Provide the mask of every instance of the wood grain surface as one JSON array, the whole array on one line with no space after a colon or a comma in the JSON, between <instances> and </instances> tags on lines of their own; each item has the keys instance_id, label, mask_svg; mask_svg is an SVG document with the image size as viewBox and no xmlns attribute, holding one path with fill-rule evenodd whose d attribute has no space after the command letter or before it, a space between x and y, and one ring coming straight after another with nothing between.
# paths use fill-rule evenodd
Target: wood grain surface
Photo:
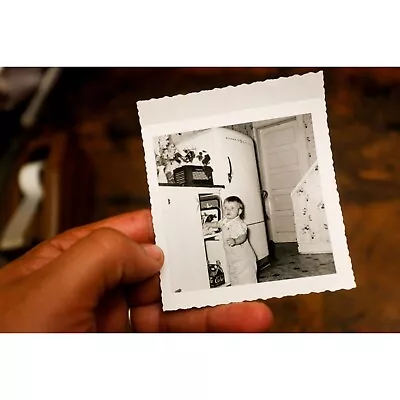
<instances>
[{"instance_id":1,"label":"wood grain surface","mask_svg":"<svg viewBox=\"0 0 400 400\"><path fill-rule=\"evenodd\" d=\"M342 68L336 69L324 68L325 84L328 117L337 181L345 223L350 253L358 286L355 290L274 299L267 302L275 314L274 332L400 332L400 269L398 260L400 243L400 68ZM65 132L78 137L80 145L88 155L96 172L96 206L94 220L129 210L148 207L149 201L136 101L197 91L320 70L321 68L88 68L65 70L59 85L51 96L42 118L43 129Z\"/></svg>"}]
</instances>

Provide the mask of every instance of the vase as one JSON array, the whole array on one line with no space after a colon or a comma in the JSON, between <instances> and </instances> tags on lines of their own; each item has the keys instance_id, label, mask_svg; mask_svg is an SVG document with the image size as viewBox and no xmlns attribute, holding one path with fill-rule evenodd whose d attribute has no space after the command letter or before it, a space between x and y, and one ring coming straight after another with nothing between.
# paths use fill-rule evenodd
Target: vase
<instances>
[{"instance_id":1,"label":"vase","mask_svg":"<svg viewBox=\"0 0 400 400\"><path fill-rule=\"evenodd\" d=\"M173 172L174 169L172 163L168 163L166 166L164 171L166 176L167 182L167 183L174 184L175 182Z\"/></svg>"},{"instance_id":2,"label":"vase","mask_svg":"<svg viewBox=\"0 0 400 400\"><path fill-rule=\"evenodd\" d=\"M165 171L165 167L163 166L159 166L158 169L158 179L159 183L168 183L167 177Z\"/></svg>"}]
</instances>

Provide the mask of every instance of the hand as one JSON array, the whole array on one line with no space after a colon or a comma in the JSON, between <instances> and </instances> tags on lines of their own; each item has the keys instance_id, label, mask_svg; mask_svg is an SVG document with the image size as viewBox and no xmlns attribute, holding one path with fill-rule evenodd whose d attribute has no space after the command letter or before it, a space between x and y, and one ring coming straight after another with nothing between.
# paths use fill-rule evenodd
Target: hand
<instances>
[{"instance_id":1,"label":"hand","mask_svg":"<svg viewBox=\"0 0 400 400\"><path fill-rule=\"evenodd\" d=\"M227 240L227 244L231 247L235 246L235 240L231 238L228 238Z\"/></svg>"},{"instance_id":2,"label":"hand","mask_svg":"<svg viewBox=\"0 0 400 400\"><path fill-rule=\"evenodd\" d=\"M163 262L163 253L153 244L154 236L149 210L126 214L68 231L50 240L44 242L0 270L0 332L220 332L262 332L267 330L272 322L272 313L263 303L243 303L172 312L162 312L160 298L159 271ZM131 317L129 322L128 309Z\"/></svg>"}]
</instances>

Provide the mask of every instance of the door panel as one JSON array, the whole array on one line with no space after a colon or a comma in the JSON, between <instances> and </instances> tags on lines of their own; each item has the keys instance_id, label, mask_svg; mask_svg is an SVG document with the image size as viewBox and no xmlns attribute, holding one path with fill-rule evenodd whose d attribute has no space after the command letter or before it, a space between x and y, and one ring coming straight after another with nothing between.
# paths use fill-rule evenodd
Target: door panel
<instances>
[{"instance_id":1,"label":"door panel","mask_svg":"<svg viewBox=\"0 0 400 400\"><path fill-rule=\"evenodd\" d=\"M290 149L286 150L282 150L281 152L271 153L270 153L267 161L268 163L268 167L271 168L283 167L292 166L297 166L299 162L298 157L297 151L294 149Z\"/></svg>"},{"instance_id":2,"label":"door panel","mask_svg":"<svg viewBox=\"0 0 400 400\"><path fill-rule=\"evenodd\" d=\"M273 194L272 202L275 211L279 211L286 210L290 208L292 204L292 200L290 194L291 193L282 193L280 194Z\"/></svg>"},{"instance_id":3,"label":"door panel","mask_svg":"<svg viewBox=\"0 0 400 400\"><path fill-rule=\"evenodd\" d=\"M270 177L269 181L270 191L277 190L284 188L289 188L293 189L297 184L301 178L301 174L299 170L294 171L277 173L272 173L268 176Z\"/></svg>"},{"instance_id":4,"label":"door panel","mask_svg":"<svg viewBox=\"0 0 400 400\"><path fill-rule=\"evenodd\" d=\"M277 212L277 216L278 214L280 217L280 226L281 230L279 230L283 233L288 233L292 232L295 227L294 220L292 217L292 214L286 215L285 215L281 212Z\"/></svg>"},{"instance_id":5,"label":"door panel","mask_svg":"<svg viewBox=\"0 0 400 400\"><path fill-rule=\"evenodd\" d=\"M296 133L294 129L280 129L277 127L270 128L265 128L262 130L268 129L269 133L265 140L266 140L267 151L272 151L276 147L284 145L292 145L295 141L295 133ZM282 125L278 126L281 127Z\"/></svg>"}]
</instances>

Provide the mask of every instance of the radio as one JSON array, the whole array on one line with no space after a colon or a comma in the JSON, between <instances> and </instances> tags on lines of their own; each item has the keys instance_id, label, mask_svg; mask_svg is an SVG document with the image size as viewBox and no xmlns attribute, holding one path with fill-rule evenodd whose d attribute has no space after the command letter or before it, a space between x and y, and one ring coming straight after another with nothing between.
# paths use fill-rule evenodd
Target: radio
<instances>
[{"instance_id":1,"label":"radio","mask_svg":"<svg viewBox=\"0 0 400 400\"><path fill-rule=\"evenodd\" d=\"M206 166L184 165L186 166L179 167L174 170L174 179L176 184L183 186L213 186L213 170L210 166Z\"/></svg>"}]
</instances>

